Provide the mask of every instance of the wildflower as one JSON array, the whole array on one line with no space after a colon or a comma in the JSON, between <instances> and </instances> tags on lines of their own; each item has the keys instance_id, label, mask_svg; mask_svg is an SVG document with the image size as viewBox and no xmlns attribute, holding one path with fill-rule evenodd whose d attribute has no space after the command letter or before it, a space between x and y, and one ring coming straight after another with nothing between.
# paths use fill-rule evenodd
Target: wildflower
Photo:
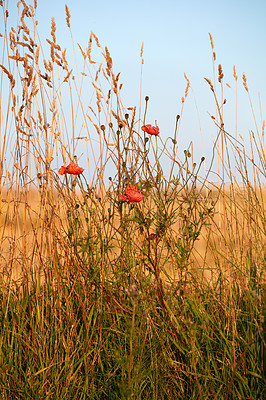
<instances>
[{"instance_id":1,"label":"wildflower","mask_svg":"<svg viewBox=\"0 0 266 400\"><path fill-rule=\"evenodd\" d=\"M80 175L84 170L84 169L80 167L76 164L73 162L72 162L67 166L65 167L63 166L59 169L58 173L61 175L63 175L67 173L69 174L76 175Z\"/></svg>"},{"instance_id":2,"label":"wildflower","mask_svg":"<svg viewBox=\"0 0 266 400\"><path fill-rule=\"evenodd\" d=\"M129 203L132 202L139 202L143 200L144 198L143 194L140 191L137 186L129 185L128 186L125 191L125 194L123 195L119 194L119 197L122 198L123 201L127 201L127 199Z\"/></svg>"},{"instance_id":3,"label":"wildflower","mask_svg":"<svg viewBox=\"0 0 266 400\"><path fill-rule=\"evenodd\" d=\"M151 135L153 135L158 136L159 134L159 127L157 126L153 126L149 124L147 125L143 125L141 129L145 132Z\"/></svg>"}]
</instances>

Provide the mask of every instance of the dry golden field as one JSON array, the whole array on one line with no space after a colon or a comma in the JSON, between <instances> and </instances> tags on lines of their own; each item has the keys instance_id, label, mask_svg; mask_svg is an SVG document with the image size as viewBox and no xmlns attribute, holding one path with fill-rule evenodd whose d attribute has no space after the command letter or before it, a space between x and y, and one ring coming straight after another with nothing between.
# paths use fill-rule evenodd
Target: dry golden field
<instances>
[{"instance_id":1,"label":"dry golden field","mask_svg":"<svg viewBox=\"0 0 266 400\"><path fill-rule=\"evenodd\" d=\"M120 73L116 73L109 50L101 45L96 35L91 31L87 47L76 46L71 26L71 14L66 5L66 23L73 45L72 51L58 43L56 21L51 19L51 38L39 38L36 16L37 2L19 1L17 24L10 27L8 3L1 1L3 53L0 65L0 377L0 398L4 400L71 399L133 399L190 399L261 400L265 398L266 322L265 316L266 282L265 278L266 254L266 157L264 135L265 125L260 106L256 114L244 73L242 79L243 90L249 101L255 129L247 131L248 147L239 132L227 133L223 114L225 81L221 64L217 65L212 36L210 34L213 68L213 79L205 78L214 103L215 115L209 115L214 125L212 158L194 164L193 145L184 151L179 145L180 122L192 87L186 75L184 92L172 137L163 138L157 125L152 126L147 117L150 100L147 95L139 107L124 106L121 92ZM234 67L233 76L236 94L240 83ZM82 54L83 67L77 67L77 52ZM217 178L218 184L210 183L210 175ZM139 59L143 66L143 47Z\"/></svg>"},{"instance_id":2,"label":"dry golden field","mask_svg":"<svg viewBox=\"0 0 266 400\"><path fill-rule=\"evenodd\" d=\"M26 271L35 270L41 270L47 263L51 264L54 241L54 237L63 239L67 234L69 227L67 210L73 208L73 203L83 205L86 201L86 210L93 209L99 216L92 221L94 230L105 227L106 236L110 239L109 261L112 263L120 254L120 237L117 233L119 226L119 215L116 211L110 220L108 210L113 207L117 194L113 193L105 199L101 199L96 195L84 197L79 193L73 201L71 197L67 200L54 191L40 192L36 190L31 190L26 193L3 190L1 194L1 267L6 279L19 279ZM265 210L266 190L254 192L252 188L248 191L243 189L233 190L227 189L223 192L216 189L200 195L198 202L203 202L213 208L194 243L187 261L187 268L198 271L199 277L208 279L216 278L220 271L230 274L230 270L245 268L245 261L248 254L252 253L253 262L257 263L259 269L261 261L265 255ZM180 236L184 216L179 216L181 203L186 208L186 193L182 191L174 203L173 207L176 212L177 220L169 227L165 237L175 240ZM159 244L160 256L163 267L172 277L178 279L178 268L173 254L175 249L168 250L165 242ZM132 242L136 241L136 252L139 253L147 241L147 234L144 230L141 234L132 235ZM156 208L152 200L152 194L147 194L147 204L138 206L142 213ZM86 211L79 214L81 226L79 234L85 238L88 231L85 219ZM68 256L66 249L61 247L62 255L68 263ZM150 231L155 233L156 227L151 225Z\"/></svg>"}]
</instances>

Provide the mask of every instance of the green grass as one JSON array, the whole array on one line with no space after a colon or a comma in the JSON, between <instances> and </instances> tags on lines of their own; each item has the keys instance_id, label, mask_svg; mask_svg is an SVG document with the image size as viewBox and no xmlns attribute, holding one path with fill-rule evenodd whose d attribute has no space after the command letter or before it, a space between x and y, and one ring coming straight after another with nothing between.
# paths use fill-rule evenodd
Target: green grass
<instances>
[{"instance_id":1,"label":"green grass","mask_svg":"<svg viewBox=\"0 0 266 400\"><path fill-rule=\"evenodd\" d=\"M34 10L23 3L19 9L19 27L9 28L5 5L1 4L5 25L1 82L1 166L0 206L1 228L0 259L0 398L4 400L23 399L147 399L151 400L170 399L243 399L263 400L266 396L266 346L265 323L266 285L265 276L266 255L265 170L264 121L250 135L251 153L225 130L222 112L224 102L222 69L219 65L218 88L208 79L217 110L213 158L195 163L190 148L180 154L177 141L185 103L190 87L188 78L180 113L173 136L166 139L143 132L139 127L148 123L146 118L151 101L146 97L142 122L136 119L137 107L124 108L119 87L119 76L115 74L108 49L102 48L93 32L87 49L81 49L84 59L84 70L74 73L56 39L56 27L53 21L47 53L43 41L38 41ZM123 201L119 194L125 196L128 185L135 185L144 197L140 202ZM86 169L82 175L58 174L61 165L67 166L71 161ZM101 53L103 64L93 63L91 50L94 43ZM91 77L92 102L87 103L82 95L88 87L87 77ZM217 174L218 184L211 183L209 178L212 171ZM70 111L62 100L68 94L70 101ZM67 9L67 24L71 34L70 15ZM244 86L254 111L245 78ZM83 151L83 157L79 158L79 150ZM5 95L7 87L11 96ZM211 166L206 170L206 160Z\"/></svg>"},{"instance_id":2,"label":"green grass","mask_svg":"<svg viewBox=\"0 0 266 400\"><path fill-rule=\"evenodd\" d=\"M2 288L1 301L1 366L0 383L2 399L58 399L103 399L194 398L263 399L265 394L265 373L263 367L265 363L265 323L262 317L265 305L265 291L261 287L256 294L249 292L240 294L241 288L236 284L227 303L217 289L200 287L193 284L178 290L174 285L164 293L163 304L154 283L147 284L142 292L139 286L128 292L113 287L114 282L103 287L101 282L92 282L87 274L66 278L62 273L55 285L49 280L40 288L27 281L10 289Z\"/></svg>"}]
</instances>

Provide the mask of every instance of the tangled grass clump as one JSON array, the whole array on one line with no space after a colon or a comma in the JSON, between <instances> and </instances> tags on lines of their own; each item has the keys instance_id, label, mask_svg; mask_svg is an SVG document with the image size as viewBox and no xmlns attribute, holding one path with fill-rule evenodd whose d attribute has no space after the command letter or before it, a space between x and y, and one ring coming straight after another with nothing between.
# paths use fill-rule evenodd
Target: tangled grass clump
<instances>
[{"instance_id":1,"label":"tangled grass clump","mask_svg":"<svg viewBox=\"0 0 266 400\"><path fill-rule=\"evenodd\" d=\"M146 95L143 121L136 120L136 107L123 107L119 74L114 73L113 62L107 47L103 48L92 31L87 48L79 47L84 60L84 68L77 78L66 57L66 50L56 41L56 22L52 19L48 56L43 42L38 41L36 18L37 0L32 7L23 0L18 2L19 22L17 27L8 27L8 11L4 2L0 2L3 13L5 63L1 67L1 174L0 313L0 399L208 399L264 399L265 393L265 263L265 170L264 121L258 130L250 135L252 154L226 131L221 109L224 104L210 78L206 79L214 97L218 117L212 117L216 128L212 160L208 170L204 156L196 163L190 146L181 156L177 141L184 106L190 87L188 77L180 113L177 117L174 135L164 140L158 126L145 123L150 98ZM218 183L209 182L215 159L219 158ZM87 104L81 93L91 87L93 101ZM66 24L72 36L69 10L66 5ZM223 72L220 64L218 70L218 83L223 86ZM104 61L98 64L93 57L98 49ZM247 81L243 78L244 87L249 97ZM64 103L67 94L71 101Z\"/></svg>"}]
</instances>

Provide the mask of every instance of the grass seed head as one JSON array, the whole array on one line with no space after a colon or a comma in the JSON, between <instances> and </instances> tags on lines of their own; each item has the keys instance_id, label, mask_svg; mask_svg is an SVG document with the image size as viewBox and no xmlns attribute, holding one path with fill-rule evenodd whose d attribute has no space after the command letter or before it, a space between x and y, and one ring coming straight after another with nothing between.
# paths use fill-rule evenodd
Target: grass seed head
<instances>
[{"instance_id":1,"label":"grass seed head","mask_svg":"<svg viewBox=\"0 0 266 400\"><path fill-rule=\"evenodd\" d=\"M66 4L65 6L66 16L66 22L69 29L70 27L70 20L71 16L68 8Z\"/></svg>"}]
</instances>

